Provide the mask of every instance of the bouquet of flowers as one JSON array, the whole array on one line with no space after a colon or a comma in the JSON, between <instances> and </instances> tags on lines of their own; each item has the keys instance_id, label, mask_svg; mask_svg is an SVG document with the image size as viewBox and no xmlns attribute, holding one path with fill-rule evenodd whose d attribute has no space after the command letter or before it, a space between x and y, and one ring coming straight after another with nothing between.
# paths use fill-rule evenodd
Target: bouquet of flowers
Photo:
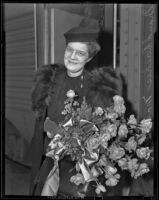
<instances>
[{"instance_id":1,"label":"bouquet of flowers","mask_svg":"<svg viewBox=\"0 0 159 200\"><path fill-rule=\"evenodd\" d=\"M83 184L88 186L91 181L96 181L96 186L95 191L98 195L102 192L106 192L106 186L115 186L118 182L120 178L119 168L122 170L128 170L133 178L136 178L150 171L148 164L144 161L152 157L152 151L146 142L149 141L151 128L152 128L152 123L151 119L145 119L138 123L134 115L130 115L129 119L125 119L125 107L123 98L117 95L113 96L114 104L108 108L94 107L94 108L87 104L85 96L81 104L77 101L78 97L73 90L68 90L67 95L68 99L64 103L66 108L62 112L65 119L62 123L57 125L56 123L47 118L44 125L44 128L48 135L52 139L48 147L46 155L52 158L57 162L66 155L70 155L72 160L76 162L76 174L70 178L71 182L77 185ZM98 179L101 174L105 177L105 185L102 185Z\"/></svg>"}]
</instances>

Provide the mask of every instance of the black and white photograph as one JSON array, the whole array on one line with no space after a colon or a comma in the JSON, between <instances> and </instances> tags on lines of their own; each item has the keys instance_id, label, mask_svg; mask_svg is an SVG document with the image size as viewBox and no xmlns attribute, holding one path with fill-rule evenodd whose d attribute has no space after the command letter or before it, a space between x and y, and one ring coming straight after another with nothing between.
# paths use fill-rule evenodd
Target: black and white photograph
<instances>
[{"instance_id":1,"label":"black and white photograph","mask_svg":"<svg viewBox=\"0 0 159 200\"><path fill-rule=\"evenodd\" d=\"M158 95L158 45L158 3L152 3L93 3L89 2L77 3L15 3L7 2L2 4L1 57L1 74L2 89L1 116L3 127L1 137L1 184L1 198L22 198L26 197L37 198L69 199L96 198L105 199L113 197L137 199L135 197L157 199L158 191L158 154L156 150L158 146L158 129L157 125Z\"/></svg>"}]
</instances>

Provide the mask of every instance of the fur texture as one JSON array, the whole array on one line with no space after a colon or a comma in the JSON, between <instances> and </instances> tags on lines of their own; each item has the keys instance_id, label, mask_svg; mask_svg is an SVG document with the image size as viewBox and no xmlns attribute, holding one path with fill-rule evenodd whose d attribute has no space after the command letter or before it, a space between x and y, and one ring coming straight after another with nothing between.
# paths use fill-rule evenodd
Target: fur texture
<instances>
[{"instance_id":1,"label":"fur texture","mask_svg":"<svg viewBox=\"0 0 159 200\"><path fill-rule=\"evenodd\" d=\"M121 81L119 76L114 71L111 67L101 67L103 68L95 69L91 72L91 78L89 82L89 86L88 99L90 103L96 106L102 106L102 107L106 106L110 106L112 103L112 97L117 94L120 95L121 95L122 91Z\"/></svg>"},{"instance_id":2,"label":"fur texture","mask_svg":"<svg viewBox=\"0 0 159 200\"><path fill-rule=\"evenodd\" d=\"M45 65L40 68L39 69L35 75L35 79L34 80L35 84L32 89L32 96L31 94L32 100L32 109L35 113L36 117L40 117L42 114L44 109L48 102L48 99L49 93L51 90L54 78L56 73L57 67L57 65Z\"/></svg>"},{"instance_id":3,"label":"fur texture","mask_svg":"<svg viewBox=\"0 0 159 200\"><path fill-rule=\"evenodd\" d=\"M117 94L121 94L121 81L118 75L114 72L112 68L108 67L104 67L97 69L93 70L90 73L90 78L88 83L89 87L89 90L87 98L89 103L96 106L109 106L112 102L112 97ZM54 81L56 73L60 73L66 69L62 66L56 65L45 65L39 69L35 76L35 85L32 90L32 108L35 113L36 116L39 117L42 115L44 109L48 104L50 99L50 95L52 90L55 83Z\"/></svg>"}]
</instances>

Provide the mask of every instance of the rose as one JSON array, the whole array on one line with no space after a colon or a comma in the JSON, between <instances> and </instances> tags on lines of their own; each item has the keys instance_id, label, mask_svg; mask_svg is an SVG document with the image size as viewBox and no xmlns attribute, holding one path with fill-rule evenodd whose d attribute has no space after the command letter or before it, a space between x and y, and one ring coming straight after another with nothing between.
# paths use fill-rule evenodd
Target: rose
<instances>
[{"instance_id":1,"label":"rose","mask_svg":"<svg viewBox=\"0 0 159 200\"><path fill-rule=\"evenodd\" d=\"M105 117L108 119L111 119L112 121L116 120L117 116L118 117L117 113L112 111L112 112L105 113Z\"/></svg>"},{"instance_id":2,"label":"rose","mask_svg":"<svg viewBox=\"0 0 159 200\"><path fill-rule=\"evenodd\" d=\"M117 160L124 156L125 155L125 151L122 147L118 147L114 145L112 145L109 150L110 152L110 158L113 160Z\"/></svg>"},{"instance_id":3,"label":"rose","mask_svg":"<svg viewBox=\"0 0 159 200\"><path fill-rule=\"evenodd\" d=\"M119 180L114 177L111 177L107 180L106 180L105 184L108 186L113 186L117 185L117 184Z\"/></svg>"},{"instance_id":4,"label":"rose","mask_svg":"<svg viewBox=\"0 0 159 200\"><path fill-rule=\"evenodd\" d=\"M134 171L138 168L139 164L136 162L139 161L135 158L134 158L128 161L128 167L129 171Z\"/></svg>"},{"instance_id":5,"label":"rose","mask_svg":"<svg viewBox=\"0 0 159 200\"><path fill-rule=\"evenodd\" d=\"M135 150L137 146L137 141L136 143L135 139L133 135L132 138L131 136L125 146L125 147L130 153L133 149L135 152Z\"/></svg>"},{"instance_id":6,"label":"rose","mask_svg":"<svg viewBox=\"0 0 159 200\"><path fill-rule=\"evenodd\" d=\"M100 194L102 192L106 192L106 188L101 184L98 184L96 190L94 191L98 194Z\"/></svg>"},{"instance_id":7,"label":"rose","mask_svg":"<svg viewBox=\"0 0 159 200\"><path fill-rule=\"evenodd\" d=\"M68 98L74 98L76 96L74 91L73 90L69 90L66 95Z\"/></svg>"},{"instance_id":8,"label":"rose","mask_svg":"<svg viewBox=\"0 0 159 200\"><path fill-rule=\"evenodd\" d=\"M79 102L78 101L74 101L73 104L73 106L79 106Z\"/></svg>"},{"instance_id":9,"label":"rose","mask_svg":"<svg viewBox=\"0 0 159 200\"><path fill-rule=\"evenodd\" d=\"M101 145L105 148L107 148L108 144L108 140L109 141L111 137L109 133L106 133L100 136L100 140L99 141Z\"/></svg>"},{"instance_id":10,"label":"rose","mask_svg":"<svg viewBox=\"0 0 159 200\"><path fill-rule=\"evenodd\" d=\"M116 174L115 173L114 178L119 179L120 179L121 175L120 177L120 174Z\"/></svg>"},{"instance_id":11,"label":"rose","mask_svg":"<svg viewBox=\"0 0 159 200\"><path fill-rule=\"evenodd\" d=\"M118 166L122 168L120 169L124 169L123 170L128 168L127 159L125 158L120 158L122 159L118 160Z\"/></svg>"},{"instance_id":12,"label":"rose","mask_svg":"<svg viewBox=\"0 0 159 200\"><path fill-rule=\"evenodd\" d=\"M95 114L101 116L104 112L102 108L101 107L97 107L96 109L95 107Z\"/></svg>"},{"instance_id":13,"label":"rose","mask_svg":"<svg viewBox=\"0 0 159 200\"><path fill-rule=\"evenodd\" d=\"M124 114L126 109L124 103L124 99L120 96L116 95L113 97L114 103L114 111L118 113L119 114Z\"/></svg>"},{"instance_id":14,"label":"rose","mask_svg":"<svg viewBox=\"0 0 159 200\"><path fill-rule=\"evenodd\" d=\"M128 118L128 123L126 124L129 124L131 128L135 128L135 125L137 125L137 121L135 117L133 116L135 115L130 115L129 120Z\"/></svg>"},{"instance_id":15,"label":"rose","mask_svg":"<svg viewBox=\"0 0 159 200\"><path fill-rule=\"evenodd\" d=\"M143 133L149 133L152 127L152 124L151 119L145 119L141 121L140 124L140 129L141 129Z\"/></svg>"},{"instance_id":16,"label":"rose","mask_svg":"<svg viewBox=\"0 0 159 200\"><path fill-rule=\"evenodd\" d=\"M134 173L134 176L135 180L138 176L142 176L142 175L149 172L150 170L148 167L147 163L141 163L139 166L138 170Z\"/></svg>"},{"instance_id":17,"label":"rose","mask_svg":"<svg viewBox=\"0 0 159 200\"><path fill-rule=\"evenodd\" d=\"M99 138L95 136L96 137L92 136L94 137L91 137L86 141L87 147L90 151L91 150L96 149L99 145Z\"/></svg>"},{"instance_id":18,"label":"rose","mask_svg":"<svg viewBox=\"0 0 159 200\"><path fill-rule=\"evenodd\" d=\"M72 182L76 184L77 185L82 184L86 183L85 182L83 175L79 173L75 174L77 175L71 177L70 180Z\"/></svg>"},{"instance_id":19,"label":"rose","mask_svg":"<svg viewBox=\"0 0 159 200\"><path fill-rule=\"evenodd\" d=\"M109 165L107 167L107 173L112 175L116 173L117 172L117 168L113 167Z\"/></svg>"},{"instance_id":20,"label":"rose","mask_svg":"<svg viewBox=\"0 0 159 200\"><path fill-rule=\"evenodd\" d=\"M125 106L122 104L118 104L114 105L114 109L116 113L117 112L119 114L124 114L126 110Z\"/></svg>"},{"instance_id":21,"label":"rose","mask_svg":"<svg viewBox=\"0 0 159 200\"><path fill-rule=\"evenodd\" d=\"M149 147L144 147L146 148L143 147L141 148L136 150L137 156L142 159L145 158L143 159L148 159L150 157L151 149L150 151Z\"/></svg>"},{"instance_id":22,"label":"rose","mask_svg":"<svg viewBox=\"0 0 159 200\"><path fill-rule=\"evenodd\" d=\"M120 125L119 129L118 134L120 137L127 137L128 131L127 126L125 124L121 124L123 125Z\"/></svg>"},{"instance_id":23,"label":"rose","mask_svg":"<svg viewBox=\"0 0 159 200\"><path fill-rule=\"evenodd\" d=\"M113 97L114 103L118 103L116 104L120 103L118 104L124 104L124 100L121 96L117 95L116 95Z\"/></svg>"},{"instance_id":24,"label":"rose","mask_svg":"<svg viewBox=\"0 0 159 200\"><path fill-rule=\"evenodd\" d=\"M112 137L115 137L117 133L116 130L117 132L117 128L116 124L112 124L108 125L107 129L108 133L110 133Z\"/></svg>"},{"instance_id":25,"label":"rose","mask_svg":"<svg viewBox=\"0 0 159 200\"><path fill-rule=\"evenodd\" d=\"M100 138L100 139L102 143L107 142L109 141L111 137L110 133L105 133L101 135Z\"/></svg>"},{"instance_id":26,"label":"rose","mask_svg":"<svg viewBox=\"0 0 159 200\"><path fill-rule=\"evenodd\" d=\"M146 139L146 135L144 134L140 134L142 135L139 135L138 139L137 137L138 143L138 144L142 144Z\"/></svg>"}]
</instances>

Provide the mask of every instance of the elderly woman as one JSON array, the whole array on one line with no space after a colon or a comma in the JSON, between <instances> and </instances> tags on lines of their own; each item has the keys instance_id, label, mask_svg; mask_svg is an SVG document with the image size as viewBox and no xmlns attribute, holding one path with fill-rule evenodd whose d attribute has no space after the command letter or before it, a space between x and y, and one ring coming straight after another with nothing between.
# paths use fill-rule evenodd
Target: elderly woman
<instances>
[{"instance_id":1,"label":"elderly woman","mask_svg":"<svg viewBox=\"0 0 159 200\"><path fill-rule=\"evenodd\" d=\"M48 65L40 68L36 75L36 81L32 96L32 107L36 115L35 133L33 139L33 148L34 146L33 157L32 178L30 190L30 195L45 195L50 196L51 194L44 189L44 184L46 187L46 179L49 173L52 169L54 165L53 159L45 156L47 146L50 140L45 131L44 130L44 124L46 117L58 124L62 121L64 117L61 113L64 108L64 101L67 99L66 94L69 89L73 90L79 95L79 103L81 102L83 97L85 96L88 103L94 106L110 106L112 102L112 97L117 94L120 94L121 90L120 88L121 84L119 79L112 69L107 69L106 67L97 69L89 72L85 69L85 65L100 51L100 47L98 43L99 27L95 23L85 19L81 23L78 27L73 28L65 33L66 42L67 46L64 55L64 66L55 65ZM79 191L83 189L70 183L70 178L75 172L75 163L71 161L70 156L66 156L61 160L59 162L59 169L60 183L57 196L62 197L79 197ZM92 196L96 195L93 186L89 187L86 196Z\"/></svg>"}]
</instances>

